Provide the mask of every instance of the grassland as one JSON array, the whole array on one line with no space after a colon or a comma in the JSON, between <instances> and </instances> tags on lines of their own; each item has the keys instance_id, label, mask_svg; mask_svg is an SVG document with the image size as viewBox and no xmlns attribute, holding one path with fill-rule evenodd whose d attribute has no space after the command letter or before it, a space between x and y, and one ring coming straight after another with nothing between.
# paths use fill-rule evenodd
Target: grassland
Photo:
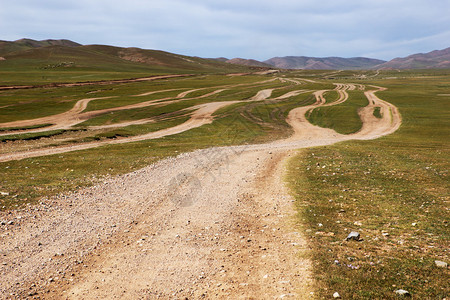
<instances>
[{"instance_id":1,"label":"grassland","mask_svg":"<svg viewBox=\"0 0 450 300\"><path fill-rule=\"evenodd\" d=\"M308 121L315 125L323 127L331 128L339 133L348 134L356 132L361 129L362 123L357 111L368 104L367 98L364 95L363 91L348 91L349 95L349 100L343 103L334 106L320 107L311 111L307 116ZM337 101L335 98L330 97L330 101L327 97L327 102Z\"/></svg>"},{"instance_id":2,"label":"grassland","mask_svg":"<svg viewBox=\"0 0 450 300\"><path fill-rule=\"evenodd\" d=\"M387 99L399 108L403 118L403 124L399 131L389 136L372 141L342 143L334 146L304 150L290 162L289 181L298 202L299 222L304 225L313 249L312 254L319 298L329 298L336 291L345 299L389 299L396 298L395 290L402 289L409 291L414 299L442 299L449 296L448 269L436 267L434 260L449 261L448 207L449 195L448 168L450 143L448 99L442 96L450 85L450 77L445 75L414 78L413 72L400 73L397 79L383 79L363 82L388 87L387 91L378 93L382 99ZM359 242L344 240L351 231L358 231L364 240ZM339 118L332 109L323 118ZM345 130L353 131L352 125L347 123ZM326 125L337 129L339 125L330 123Z\"/></svg>"},{"instance_id":3,"label":"grassland","mask_svg":"<svg viewBox=\"0 0 450 300\"><path fill-rule=\"evenodd\" d=\"M251 68L210 60L174 54L161 51L112 47L113 46L94 45L70 47L56 45L54 46L44 47L12 52L1 56L7 59L0 61L0 86L13 85L37 85L66 82L66 83L147 77L152 75L171 74L206 74L240 72L249 72Z\"/></svg>"},{"instance_id":4,"label":"grassland","mask_svg":"<svg viewBox=\"0 0 450 300\"><path fill-rule=\"evenodd\" d=\"M147 82L5 91L0 92L0 123L54 115L71 109L78 100L96 97L115 97L90 101L86 112L163 99L157 106L125 110L99 115L80 124L73 130L59 130L25 134L13 132L23 129L43 129L50 124L42 124L25 128L7 128L13 135L1 137L0 153L47 147L140 135L184 123L188 118L181 110L209 102L243 100L243 102L224 107L214 113L214 122L182 133L157 139L0 163L0 209L7 210L38 202L40 199L95 183L104 177L127 173L166 157L201 148L265 142L288 137L292 131L284 119L292 108L316 102L311 92L280 100L273 99L293 90L333 90L335 80L389 88L376 94L399 107L404 123L395 134L377 140L341 143L337 145L303 150L290 161L287 179L297 202L299 224L303 226L312 249L313 270L316 281L315 294L328 299L336 290L343 298L368 299L395 299L394 289L406 289L417 299L440 299L448 296L448 269L436 268L434 260L449 261L448 210L449 113L448 102L449 72L427 70L423 71L344 72L318 71L298 71L281 75L287 78L305 78L316 82L304 81L298 86L291 82L269 81L273 76L252 75L248 76L200 75ZM63 82L147 76L152 72L130 68L133 63L115 71L114 49L109 49L110 61L101 70L75 61L76 70L62 68L38 69L45 61L23 66L15 66L12 60L0 72L1 84L40 84L53 81ZM349 100L336 106L319 108L310 113L309 120L320 126L332 128L341 133L352 133L362 127L357 111L368 103L362 91L349 91ZM157 122L112 129L92 130L88 126L115 124L126 121L160 117ZM273 89L272 99L256 102L247 101L261 89ZM343 241L350 231L360 231L363 241ZM183 101L170 103L178 94L193 89ZM327 102L336 101L337 92L326 93ZM218 89L223 91L205 98L197 98ZM154 74L161 74L162 70L154 69ZM135 97L151 91L156 93Z\"/></svg>"},{"instance_id":5,"label":"grassland","mask_svg":"<svg viewBox=\"0 0 450 300\"><path fill-rule=\"evenodd\" d=\"M158 105L136 109L121 110L97 116L90 119L72 129L51 130L33 133L15 133L1 137L0 152L19 151L30 148L37 149L146 134L183 123L188 119L184 110L196 105L216 101L232 101L249 99L262 89L273 88L288 89L294 83L268 82L272 77L256 75L239 77L215 75L201 75L188 78L178 78L148 82L119 84L108 86L84 86L2 91L0 99L2 115L0 122L8 122L57 114L69 110L78 100L86 98L115 96L114 98L94 100L87 106L86 112L166 98L175 99L175 103L165 100L159 101ZM248 143L263 142L290 135L290 129L284 119L290 108L311 103L313 100L310 95L305 94L283 100L231 105L216 112L214 123L174 136L169 136L155 140L131 144L110 146L60 155L0 163L1 173L0 191L8 191L9 195L0 196L1 208L6 209L34 202L44 196L50 196L56 193L72 190L80 186L92 184L92 178L125 173L171 155L200 148ZM158 122L101 130L87 130L88 126L117 124L126 121L145 119L154 117ZM225 91L205 98L197 98L220 88ZM192 89L185 99L177 99L175 95ZM177 90L136 97L136 95L170 89ZM42 126L29 126L29 129L38 129ZM262 118L252 119L256 115Z\"/></svg>"}]
</instances>

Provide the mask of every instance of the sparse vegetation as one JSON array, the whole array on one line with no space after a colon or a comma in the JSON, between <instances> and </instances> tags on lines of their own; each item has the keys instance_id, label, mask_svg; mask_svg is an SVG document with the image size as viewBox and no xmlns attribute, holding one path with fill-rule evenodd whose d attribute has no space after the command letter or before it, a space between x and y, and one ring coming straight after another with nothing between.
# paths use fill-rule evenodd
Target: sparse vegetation
<instances>
[{"instance_id":1,"label":"sparse vegetation","mask_svg":"<svg viewBox=\"0 0 450 300\"><path fill-rule=\"evenodd\" d=\"M448 213L449 187L448 180L449 142L447 138L449 125L448 110L438 96L450 82L448 77L418 79L414 78L378 81L377 84L390 88L379 96L388 99L399 108L405 121L401 129L394 134L378 140L361 142L348 142L333 146L304 150L290 163L289 182L297 198L300 223L305 224L308 237L313 249L314 271L319 297L328 298L336 291L345 299L386 299L395 298L394 290L405 289L418 299L441 299L448 296L449 290L447 282L448 270L436 267L434 260L449 261ZM343 241L351 231L359 231L363 241Z\"/></svg>"},{"instance_id":2,"label":"sparse vegetation","mask_svg":"<svg viewBox=\"0 0 450 300\"><path fill-rule=\"evenodd\" d=\"M3 132L9 132L25 130L36 129L48 127L54 124L39 124L37 125L21 127L12 127L0 128L0 133Z\"/></svg>"},{"instance_id":3,"label":"sparse vegetation","mask_svg":"<svg viewBox=\"0 0 450 300\"><path fill-rule=\"evenodd\" d=\"M379 107L375 107L373 113L374 116L378 118L382 118L381 112L381 108Z\"/></svg>"},{"instance_id":4,"label":"sparse vegetation","mask_svg":"<svg viewBox=\"0 0 450 300\"><path fill-rule=\"evenodd\" d=\"M307 115L308 119L312 124L333 129L339 133L348 134L356 132L361 128L362 124L361 120L358 114L358 110L368 104L367 99L361 91L348 91L349 95L349 99L345 102L334 106L324 107L320 107L313 110Z\"/></svg>"},{"instance_id":5,"label":"sparse vegetation","mask_svg":"<svg viewBox=\"0 0 450 300\"><path fill-rule=\"evenodd\" d=\"M63 133L76 132L84 129L72 129L68 130L62 129L57 130L46 131L42 132L32 133L17 134L5 136L0 136L0 142L24 141L31 140L36 140L38 139L52 137L63 134Z\"/></svg>"},{"instance_id":6,"label":"sparse vegetation","mask_svg":"<svg viewBox=\"0 0 450 300\"><path fill-rule=\"evenodd\" d=\"M50 124L1 128L0 133L41 128L43 132L23 133L0 136L2 154L14 149L41 148L118 139L145 134L179 125L188 120L187 110L196 105L221 101L243 101L216 110L212 123L174 135L157 139L27 159L0 163L0 210L13 209L59 193L78 189L109 176L130 172L166 157L201 148L266 142L287 137L293 132L286 122L286 116L292 108L313 104L316 100L310 91L335 89L335 80L387 87L376 95L398 106L405 122L396 134L372 141L346 142L337 145L303 150L290 161L288 180L297 201L298 221L303 226L312 248L313 270L316 281L316 294L327 299L337 290L343 298L368 299L395 298L394 289L405 288L417 299L445 298L449 292L446 281L449 270L435 267L434 260L449 261L448 206L449 117L447 103L438 95L448 93L449 72L445 70L405 71L351 71L339 72L304 70L284 73L280 77L301 80L301 85L288 81L270 81L272 75L226 76L212 73L250 71L245 67L218 63L211 66L198 59L193 70L186 57L168 55L162 52L153 54L161 60L169 61L173 67L162 65L150 66L134 61L134 57L121 58L117 48L92 46L70 50L55 47L50 59L45 59L40 50L17 54L15 59L1 61L0 84L37 84L142 77L154 74L185 73L188 68L196 76L145 82L19 90L0 91L0 123L44 117L69 111L80 99L110 97L91 101L83 112L90 112L160 99L158 105L99 113L72 129L45 130ZM357 132L362 124L357 111L369 103L362 90L349 91L349 100L336 106L322 107L310 111L308 121L344 134ZM156 121L119 128L90 129L90 126L109 125L148 118ZM249 100L261 89L274 89L271 99L255 102ZM301 88L310 92L280 100L272 99ZM363 241L343 241L350 231L360 231ZM340 95L334 91L325 94L327 104L336 101ZM185 99L177 98L178 93L194 90ZM224 91L204 98L196 98L220 89ZM380 108L375 108L373 115L382 118ZM158 93L135 97L150 92Z\"/></svg>"}]
</instances>

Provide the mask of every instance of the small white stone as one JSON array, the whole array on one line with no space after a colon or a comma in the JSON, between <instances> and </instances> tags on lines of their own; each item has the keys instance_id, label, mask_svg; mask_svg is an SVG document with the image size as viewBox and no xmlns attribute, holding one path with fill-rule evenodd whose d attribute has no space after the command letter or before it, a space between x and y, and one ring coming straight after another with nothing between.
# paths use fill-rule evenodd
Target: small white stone
<instances>
[{"instance_id":1,"label":"small white stone","mask_svg":"<svg viewBox=\"0 0 450 300\"><path fill-rule=\"evenodd\" d=\"M443 261L435 260L435 264L437 267L446 268L448 267L448 264L447 263Z\"/></svg>"},{"instance_id":2,"label":"small white stone","mask_svg":"<svg viewBox=\"0 0 450 300\"><path fill-rule=\"evenodd\" d=\"M399 290L395 290L395 293L399 295L406 296L410 295L411 294L407 291L402 289L397 289Z\"/></svg>"},{"instance_id":3,"label":"small white stone","mask_svg":"<svg viewBox=\"0 0 450 300\"><path fill-rule=\"evenodd\" d=\"M290 293L288 294L284 294L280 295L280 297L278 298L282 299L290 297L294 297L297 295L295 294ZM313 295L312 293L311 295Z\"/></svg>"}]
</instances>

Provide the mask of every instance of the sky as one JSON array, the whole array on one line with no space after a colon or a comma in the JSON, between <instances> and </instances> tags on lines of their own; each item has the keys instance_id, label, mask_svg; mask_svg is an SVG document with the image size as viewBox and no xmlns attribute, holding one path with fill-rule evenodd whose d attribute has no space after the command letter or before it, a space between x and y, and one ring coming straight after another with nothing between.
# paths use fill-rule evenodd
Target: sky
<instances>
[{"instance_id":1,"label":"sky","mask_svg":"<svg viewBox=\"0 0 450 300\"><path fill-rule=\"evenodd\" d=\"M264 60L277 56L304 56L325 57L330 56L353 57L361 56L389 60L393 58L450 47L450 0L164 0L0 0L0 40L13 40L28 38L39 40L48 39L67 39L83 44L100 44L162 50L185 55L204 57L238 57Z\"/></svg>"}]
</instances>

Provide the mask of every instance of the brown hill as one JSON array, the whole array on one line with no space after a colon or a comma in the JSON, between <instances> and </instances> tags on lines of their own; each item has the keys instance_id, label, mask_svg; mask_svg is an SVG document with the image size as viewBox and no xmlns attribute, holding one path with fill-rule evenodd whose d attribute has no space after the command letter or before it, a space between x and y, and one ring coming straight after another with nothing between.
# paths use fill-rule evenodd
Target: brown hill
<instances>
[{"instance_id":1,"label":"brown hill","mask_svg":"<svg viewBox=\"0 0 450 300\"><path fill-rule=\"evenodd\" d=\"M450 68L450 47L442 50L436 50L426 53L421 53L412 55L402 58L396 58L388 62L382 64L376 67L378 69L421 69L444 68Z\"/></svg>"},{"instance_id":2,"label":"brown hill","mask_svg":"<svg viewBox=\"0 0 450 300\"><path fill-rule=\"evenodd\" d=\"M170 73L207 73L216 72L220 73L239 72L249 72L253 68L243 65L237 65L224 62L182 55L156 50L149 50L137 48L127 48L102 45L82 45L66 40L52 40L38 41L26 39L11 42L5 41L0 41L0 64L3 69L28 71L37 69L46 70L61 70L70 68L72 70L86 70L102 72L130 72L163 74Z\"/></svg>"},{"instance_id":3,"label":"brown hill","mask_svg":"<svg viewBox=\"0 0 450 300\"><path fill-rule=\"evenodd\" d=\"M375 66L385 62L386 61L381 60L361 57L350 58L332 57L318 58L314 57L298 56L288 56L284 57L275 57L263 62L278 68L289 69L319 69L342 70L346 70L369 69Z\"/></svg>"},{"instance_id":4,"label":"brown hill","mask_svg":"<svg viewBox=\"0 0 450 300\"><path fill-rule=\"evenodd\" d=\"M0 41L0 56L2 56L15 52L27 50L37 48L52 46L57 46L74 47L81 46L81 44L68 40L63 39L57 40L50 39L39 41L34 40L30 39L21 39L14 41Z\"/></svg>"},{"instance_id":5,"label":"brown hill","mask_svg":"<svg viewBox=\"0 0 450 300\"><path fill-rule=\"evenodd\" d=\"M271 68L272 68L272 66L256 60L252 59L234 58L226 61L227 63L240 65L256 67Z\"/></svg>"}]
</instances>

